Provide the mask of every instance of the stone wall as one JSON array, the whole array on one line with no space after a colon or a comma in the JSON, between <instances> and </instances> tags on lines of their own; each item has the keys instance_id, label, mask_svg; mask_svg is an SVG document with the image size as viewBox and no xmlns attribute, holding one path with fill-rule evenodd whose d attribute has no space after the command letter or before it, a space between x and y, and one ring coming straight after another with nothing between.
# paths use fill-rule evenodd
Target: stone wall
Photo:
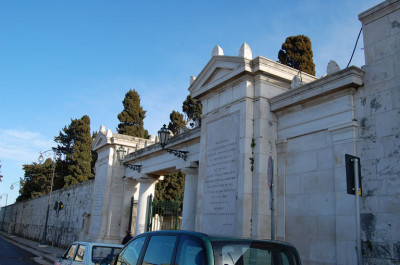
<instances>
[{"instance_id":1,"label":"stone wall","mask_svg":"<svg viewBox=\"0 0 400 265\"><path fill-rule=\"evenodd\" d=\"M360 123L358 134L360 138L357 147L361 159L363 196L361 198L361 222L364 260L365 264L397 264L400 260L400 144L400 13L400 1L389 0L360 14L358 18L362 21L364 34L364 48L366 64L363 69L366 71L364 89L356 100L357 108L356 116Z\"/></svg>"},{"instance_id":2,"label":"stone wall","mask_svg":"<svg viewBox=\"0 0 400 265\"><path fill-rule=\"evenodd\" d=\"M346 194L345 154L355 154L355 133L357 125L354 120L354 107L353 98L355 93L360 90L364 73L360 68L352 67L338 71L318 80L271 99L271 110L275 112L278 118L278 146L277 189L277 239L293 243L298 249L304 264L324 265L331 264L357 264L357 259L355 250L356 235L354 231L356 226L354 217L355 209L354 196Z\"/></svg>"},{"instance_id":3,"label":"stone wall","mask_svg":"<svg viewBox=\"0 0 400 265\"><path fill-rule=\"evenodd\" d=\"M67 247L73 240L83 240L88 231L88 228L93 195L93 187L94 181L89 181L71 187L58 190L53 192L50 204L47 235L47 242L57 246ZM48 195L14 204L1 208L0 218L1 226L1 230L20 236L38 241L42 240L43 231L45 222L47 205L48 201ZM62 201L65 207L60 211L58 216L53 208L56 201Z\"/></svg>"}]
</instances>

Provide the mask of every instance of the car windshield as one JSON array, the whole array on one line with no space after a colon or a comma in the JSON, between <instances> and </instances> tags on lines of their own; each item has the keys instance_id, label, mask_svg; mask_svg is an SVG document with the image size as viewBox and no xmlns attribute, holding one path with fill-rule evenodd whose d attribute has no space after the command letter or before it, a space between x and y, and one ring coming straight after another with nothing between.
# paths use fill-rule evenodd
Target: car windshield
<instances>
[{"instance_id":1,"label":"car windshield","mask_svg":"<svg viewBox=\"0 0 400 265\"><path fill-rule=\"evenodd\" d=\"M212 241L214 252L215 265L220 265L300 265L300 260L297 253L294 248L286 245L257 241L218 241Z\"/></svg>"},{"instance_id":2,"label":"car windshield","mask_svg":"<svg viewBox=\"0 0 400 265\"><path fill-rule=\"evenodd\" d=\"M115 256L121 251L121 248L116 247L100 246L93 246L92 251L92 262L96 264L110 264Z\"/></svg>"}]
</instances>

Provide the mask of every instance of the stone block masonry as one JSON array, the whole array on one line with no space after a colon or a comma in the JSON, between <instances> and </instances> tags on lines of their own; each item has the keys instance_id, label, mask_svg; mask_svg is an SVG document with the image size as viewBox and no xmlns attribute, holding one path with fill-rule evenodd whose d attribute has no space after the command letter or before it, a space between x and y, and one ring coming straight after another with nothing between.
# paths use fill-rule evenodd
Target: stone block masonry
<instances>
[{"instance_id":1,"label":"stone block masonry","mask_svg":"<svg viewBox=\"0 0 400 265\"><path fill-rule=\"evenodd\" d=\"M66 247L73 241L78 240L84 240L88 230L89 221L93 195L93 188L94 180L59 190L53 191L50 204L49 216L47 232L47 242L55 246ZM36 198L1 208L0 217L1 224L0 229L9 233L12 233L25 238L40 241L43 235L48 199L48 195ZM56 201L63 201L64 208L60 211L57 217L56 212L53 208Z\"/></svg>"},{"instance_id":2,"label":"stone block masonry","mask_svg":"<svg viewBox=\"0 0 400 265\"><path fill-rule=\"evenodd\" d=\"M358 105L356 115L360 122L358 149L362 167L362 182L364 195L361 199L361 223L363 247L363 258L365 264L398 264L400 257L400 177L400 143L399 139L400 135L400 52L400 1L388 0L358 15L363 26L366 64L363 68L366 72L363 92L356 100Z\"/></svg>"}]
</instances>

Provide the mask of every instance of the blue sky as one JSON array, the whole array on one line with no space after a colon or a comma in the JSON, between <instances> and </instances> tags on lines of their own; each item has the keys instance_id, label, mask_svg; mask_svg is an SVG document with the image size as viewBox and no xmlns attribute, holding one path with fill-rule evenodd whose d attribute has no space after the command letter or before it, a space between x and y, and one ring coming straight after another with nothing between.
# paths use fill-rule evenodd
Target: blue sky
<instances>
[{"instance_id":1,"label":"blue sky","mask_svg":"<svg viewBox=\"0 0 400 265\"><path fill-rule=\"evenodd\" d=\"M23 175L22 165L36 162L40 152L54 147L54 137L72 120L89 114L92 131L97 131L102 124L114 131L118 123L117 114L122 111L122 100L129 89L136 89L141 97L141 104L146 111L145 128L152 134L156 134L163 124L168 122L172 110L181 111L182 102L188 94L189 76L197 76L210 59L212 50L215 45L221 46L225 55L237 56L244 41L250 45L254 57L262 56L276 61L278 52L286 37L300 34L307 35L312 41L317 77L322 76L330 59L335 60L342 69L346 66L350 58L361 24L358 20L358 14L382 2L377 0L297 1L225 1L221 0L192 2L188 1L126 1L30 0L0 0L0 161L3 180L0 184L0 195L8 193L8 204L13 203L18 195L18 188L10 189L11 184L17 182ZM352 64L361 67L364 63L361 37ZM5 194L0 201L0 207L5 205Z\"/></svg>"}]
</instances>

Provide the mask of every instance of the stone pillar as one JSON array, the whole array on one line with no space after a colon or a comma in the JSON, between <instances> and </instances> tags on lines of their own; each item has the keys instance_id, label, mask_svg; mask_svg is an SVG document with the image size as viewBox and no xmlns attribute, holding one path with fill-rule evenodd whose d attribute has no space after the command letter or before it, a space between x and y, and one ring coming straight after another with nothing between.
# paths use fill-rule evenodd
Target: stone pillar
<instances>
[{"instance_id":1,"label":"stone pillar","mask_svg":"<svg viewBox=\"0 0 400 265\"><path fill-rule=\"evenodd\" d=\"M185 174L185 185L183 203L182 217L182 221L181 230L195 230L196 210L197 200L197 196L198 168L184 168L180 170Z\"/></svg>"},{"instance_id":2,"label":"stone pillar","mask_svg":"<svg viewBox=\"0 0 400 265\"><path fill-rule=\"evenodd\" d=\"M131 227L135 220L132 220L132 216L129 215L132 214L132 208L131 210L132 204L131 205L132 197L136 200L137 200L139 195L138 193L139 187L139 183L135 180L131 178L124 178L123 187L123 198L121 206L122 210L120 224L121 222L120 233L119 235L121 239L125 236L125 231L129 230L132 232L134 232ZM131 219L132 223L130 224L129 222Z\"/></svg>"},{"instance_id":3,"label":"stone pillar","mask_svg":"<svg viewBox=\"0 0 400 265\"><path fill-rule=\"evenodd\" d=\"M156 180L150 177L146 177L148 175L144 174L145 177L141 177L142 178L138 179L139 183L139 187L138 208L136 222L135 235L137 235L142 233L146 231L146 222L147 214L148 200L148 196L150 195L154 196L155 186Z\"/></svg>"},{"instance_id":4,"label":"stone pillar","mask_svg":"<svg viewBox=\"0 0 400 265\"><path fill-rule=\"evenodd\" d=\"M336 226L336 232L335 236L336 240L336 264L357 264L356 248L356 224L355 197L347 194L345 163L345 154L349 154L357 156L355 139L357 127L356 123L349 123L333 128L329 128L332 137L334 157L335 193L336 200L335 207L336 218L335 222Z\"/></svg>"},{"instance_id":5,"label":"stone pillar","mask_svg":"<svg viewBox=\"0 0 400 265\"><path fill-rule=\"evenodd\" d=\"M276 231L275 235L276 235L275 239L285 241L286 237L286 214L285 210L286 200L286 166L285 168L286 157L287 149L286 151L287 143L287 139L284 139L277 143L277 163L276 182L274 179L274 185L277 190L276 196L277 200L277 204L275 216L276 216Z\"/></svg>"},{"instance_id":6,"label":"stone pillar","mask_svg":"<svg viewBox=\"0 0 400 265\"><path fill-rule=\"evenodd\" d=\"M121 214L121 205L123 192L122 188L123 184L123 177L125 174L125 167L117 161L116 154L117 145L108 145L96 151L98 154L98 159L96 163L96 173L93 190L94 195L91 212L89 230L87 238L88 241L115 243L119 243L120 222Z\"/></svg>"}]
</instances>

